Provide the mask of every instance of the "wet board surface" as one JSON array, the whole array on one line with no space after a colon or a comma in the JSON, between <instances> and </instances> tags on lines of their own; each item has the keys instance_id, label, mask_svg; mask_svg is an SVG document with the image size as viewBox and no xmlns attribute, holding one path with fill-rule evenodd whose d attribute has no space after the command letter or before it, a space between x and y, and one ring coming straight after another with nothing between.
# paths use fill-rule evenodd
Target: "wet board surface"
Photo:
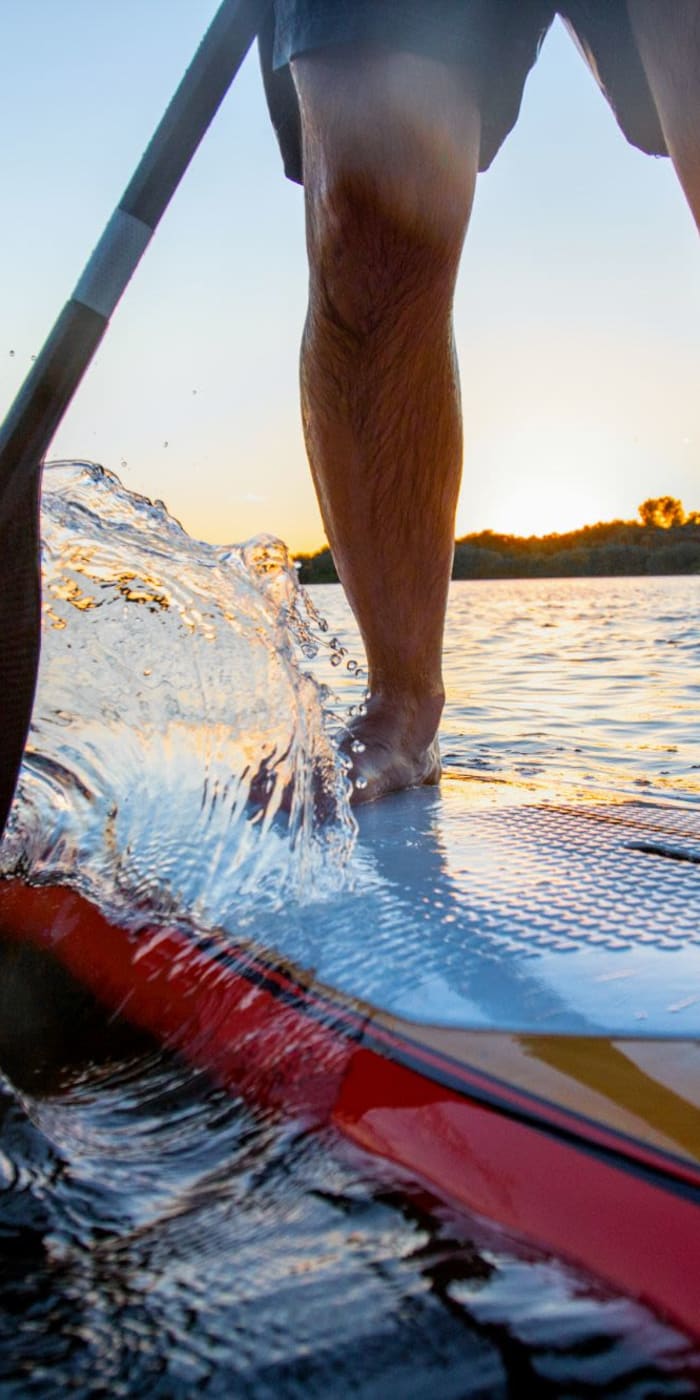
<instances>
[{"instance_id":1,"label":"wet board surface","mask_svg":"<svg viewBox=\"0 0 700 1400\"><path fill-rule=\"evenodd\" d=\"M360 809L354 887L327 906L307 906L260 928L261 939L328 986L402 1019L453 1028L578 1035L700 1037L700 809L641 801L550 798L524 786L449 777L436 789L411 790Z\"/></svg>"}]
</instances>

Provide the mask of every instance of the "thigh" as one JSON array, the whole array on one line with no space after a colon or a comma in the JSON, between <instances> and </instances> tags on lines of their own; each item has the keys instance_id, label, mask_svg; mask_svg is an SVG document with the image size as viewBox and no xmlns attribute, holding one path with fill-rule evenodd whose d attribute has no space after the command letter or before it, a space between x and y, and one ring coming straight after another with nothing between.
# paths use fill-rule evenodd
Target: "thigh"
<instances>
[{"instance_id":1,"label":"thigh","mask_svg":"<svg viewBox=\"0 0 700 1400\"><path fill-rule=\"evenodd\" d=\"M700 229L700 5L697 0L628 0L629 17L659 117L666 145L696 221Z\"/></svg>"},{"instance_id":2,"label":"thigh","mask_svg":"<svg viewBox=\"0 0 700 1400\"><path fill-rule=\"evenodd\" d=\"M274 0L274 8L261 38L261 57L268 102L287 170L292 179L303 180L298 106L288 67L293 60L350 46L386 55L411 54L461 72L467 84L469 97L477 101L480 113L479 169L486 169L517 119L526 78L555 12L555 0L429 0L354 0L345 4L335 0Z\"/></svg>"},{"instance_id":3,"label":"thigh","mask_svg":"<svg viewBox=\"0 0 700 1400\"><path fill-rule=\"evenodd\" d=\"M697 132L698 94L700 90L700 5L697 0L628 0L627 8L631 27L652 91L665 108L668 104L687 113L688 122Z\"/></svg>"},{"instance_id":4,"label":"thigh","mask_svg":"<svg viewBox=\"0 0 700 1400\"><path fill-rule=\"evenodd\" d=\"M396 52L374 46L347 44L293 58L292 69L301 115L304 172L308 199L342 186L364 187L373 198L411 222L449 206L458 222L467 218L475 181L479 154L480 116L476 84L467 64L450 64L421 54Z\"/></svg>"}]
</instances>

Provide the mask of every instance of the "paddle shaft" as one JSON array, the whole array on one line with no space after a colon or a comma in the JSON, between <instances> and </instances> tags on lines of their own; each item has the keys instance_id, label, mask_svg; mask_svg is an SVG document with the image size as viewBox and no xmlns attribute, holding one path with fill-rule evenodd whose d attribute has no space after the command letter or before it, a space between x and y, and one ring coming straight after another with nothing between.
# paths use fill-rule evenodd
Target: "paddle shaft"
<instances>
[{"instance_id":1,"label":"paddle shaft","mask_svg":"<svg viewBox=\"0 0 700 1400\"><path fill-rule=\"evenodd\" d=\"M39 506L41 463L68 406L103 337L112 314L180 180L249 49L267 6L266 0L223 0L115 211L16 398L0 430L0 692L2 711L0 727L0 835L4 828L15 787L30 720L37 676L40 642Z\"/></svg>"}]
</instances>

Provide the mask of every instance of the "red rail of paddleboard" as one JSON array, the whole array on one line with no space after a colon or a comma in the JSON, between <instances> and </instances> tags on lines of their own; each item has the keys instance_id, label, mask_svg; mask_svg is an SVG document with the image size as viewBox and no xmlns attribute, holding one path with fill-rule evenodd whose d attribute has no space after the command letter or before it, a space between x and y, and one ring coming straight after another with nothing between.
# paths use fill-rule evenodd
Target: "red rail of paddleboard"
<instances>
[{"instance_id":1,"label":"red rail of paddleboard","mask_svg":"<svg viewBox=\"0 0 700 1400\"><path fill-rule=\"evenodd\" d=\"M639 1297L695 1335L700 1335L700 1170L470 1068L420 1043L418 1026L410 1036L376 1023L370 1011L302 980L280 963L218 937L202 938L183 928L144 927L135 934L110 923L81 896L60 886L33 887L18 881L0 882L0 933L48 950L105 1005L150 1032L232 1090L316 1124L330 1123L357 1145L405 1168L445 1199L498 1222L531 1241L579 1263L628 1294Z\"/></svg>"}]
</instances>

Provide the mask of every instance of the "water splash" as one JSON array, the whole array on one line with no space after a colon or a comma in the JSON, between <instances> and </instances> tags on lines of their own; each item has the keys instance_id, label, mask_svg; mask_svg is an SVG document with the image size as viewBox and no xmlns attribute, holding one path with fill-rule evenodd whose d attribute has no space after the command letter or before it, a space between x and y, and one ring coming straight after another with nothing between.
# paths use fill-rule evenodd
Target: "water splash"
<instances>
[{"instance_id":1,"label":"water splash","mask_svg":"<svg viewBox=\"0 0 700 1400\"><path fill-rule=\"evenodd\" d=\"M0 865L5 874L19 867L34 880L67 882L122 921L185 916L203 929L234 922L237 908L251 914L312 888L315 898L338 890L355 835L344 769L326 730L319 686L299 669L297 658L313 651L316 614L307 605L284 544L266 535L241 546L215 547L192 540L161 504L128 492L115 476L87 462L55 462L45 472L42 513L44 622L40 677L30 736Z\"/></svg>"}]
</instances>

